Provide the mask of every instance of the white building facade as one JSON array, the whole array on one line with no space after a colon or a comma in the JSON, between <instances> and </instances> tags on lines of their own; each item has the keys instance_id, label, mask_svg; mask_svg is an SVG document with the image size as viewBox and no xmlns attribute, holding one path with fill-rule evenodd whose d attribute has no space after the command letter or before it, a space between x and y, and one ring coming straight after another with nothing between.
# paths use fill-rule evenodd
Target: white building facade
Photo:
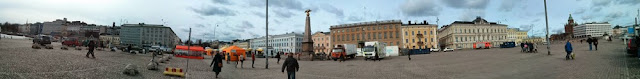
<instances>
[{"instance_id":1,"label":"white building facade","mask_svg":"<svg viewBox=\"0 0 640 79\"><path fill-rule=\"evenodd\" d=\"M265 55L271 56L275 56L275 52L279 52L296 53L302 52L301 48L302 46L301 41L302 43L303 38L303 34L301 33L285 33L287 34L275 35L269 35L269 47L272 47L269 49L266 48L267 45L265 43L265 38L264 36L262 37L250 39L249 38L250 48L255 49L263 49L263 52L265 52Z\"/></svg>"},{"instance_id":2,"label":"white building facade","mask_svg":"<svg viewBox=\"0 0 640 79\"><path fill-rule=\"evenodd\" d=\"M478 16L476 19L470 22L466 21L456 21L452 24L443 26L438 32L438 37L441 47L451 48L458 49L458 48L463 49L473 48L473 44L479 42L490 42L493 47L497 47L504 42L511 41L507 38L508 34L507 29L507 25L494 23L492 22L488 22Z\"/></svg>"},{"instance_id":3,"label":"white building facade","mask_svg":"<svg viewBox=\"0 0 640 79\"><path fill-rule=\"evenodd\" d=\"M605 35L603 34L607 34L609 35L613 34L611 26L612 25L607 22L601 23L591 22L593 23L587 23L583 24L573 27L574 35L573 37L599 37Z\"/></svg>"}]
</instances>

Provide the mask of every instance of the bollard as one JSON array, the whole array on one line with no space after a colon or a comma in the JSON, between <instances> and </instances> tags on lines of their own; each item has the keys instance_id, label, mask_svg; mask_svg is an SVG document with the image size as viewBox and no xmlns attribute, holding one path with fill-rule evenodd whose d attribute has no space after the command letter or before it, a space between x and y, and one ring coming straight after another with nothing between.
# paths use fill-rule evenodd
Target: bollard
<instances>
[{"instance_id":1,"label":"bollard","mask_svg":"<svg viewBox=\"0 0 640 79\"><path fill-rule=\"evenodd\" d=\"M123 72L123 74L125 74L131 76L135 76L139 74L139 73L136 66L131 64L127 64Z\"/></svg>"},{"instance_id":2,"label":"bollard","mask_svg":"<svg viewBox=\"0 0 640 79\"><path fill-rule=\"evenodd\" d=\"M157 64L153 63L155 62L151 62L147 65L147 69L150 70L157 70Z\"/></svg>"}]
</instances>

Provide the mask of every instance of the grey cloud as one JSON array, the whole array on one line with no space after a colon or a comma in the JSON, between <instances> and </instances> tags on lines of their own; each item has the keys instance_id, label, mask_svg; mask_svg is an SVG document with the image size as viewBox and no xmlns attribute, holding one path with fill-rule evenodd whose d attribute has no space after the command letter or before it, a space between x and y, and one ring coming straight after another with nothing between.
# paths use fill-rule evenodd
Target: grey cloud
<instances>
[{"instance_id":1,"label":"grey cloud","mask_svg":"<svg viewBox=\"0 0 640 79\"><path fill-rule=\"evenodd\" d=\"M601 11L602 7L592 7L593 12L597 12Z\"/></svg>"},{"instance_id":2,"label":"grey cloud","mask_svg":"<svg viewBox=\"0 0 640 79\"><path fill-rule=\"evenodd\" d=\"M485 9L487 6L489 2L489 0L441 0L450 7L457 8L467 9L468 8L481 9Z\"/></svg>"},{"instance_id":3,"label":"grey cloud","mask_svg":"<svg viewBox=\"0 0 640 79\"><path fill-rule=\"evenodd\" d=\"M293 15L295 14L293 13L288 10L277 10L273 12L277 15L276 16L284 18L289 18Z\"/></svg>"},{"instance_id":4,"label":"grey cloud","mask_svg":"<svg viewBox=\"0 0 640 79\"><path fill-rule=\"evenodd\" d=\"M185 32L189 33L188 32L190 31L189 28L184 28L180 29L180 31Z\"/></svg>"},{"instance_id":5,"label":"grey cloud","mask_svg":"<svg viewBox=\"0 0 640 79\"><path fill-rule=\"evenodd\" d=\"M210 6L211 7L206 7L199 9L191 8L189 8L193 11L201 15L208 16L213 16L217 15L222 16L234 16L235 14L232 10L220 7L216 7Z\"/></svg>"},{"instance_id":6,"label":"grey cloud","mask_svg":"<svg viewBox=\"0 0 640 79\"><path fill-rule=\"evenodd\" d=\"M241 32L233 32L223 31L219 33L221 34L219 36L218 34L218 39L224 41L228 41L236 39L239 39L240 38L240 34L236 34Z\"/></svg>"},{"instance_id":7,"label":"grey cloud","mask_svg":"<svg viewBox=\"0 0 640 79\"><path fill-rule=\"evenodd\" d=\"M617 19L625 15L624 13L620 12L611 12L613 13L608 13L610 14L606 15L604 21L608 21L606 22L611 21Z\"/></svg>"},{"instance_id":8,"label":"grey cloud","mask_svg":"<svg viewBox=\"0 0 640 79\"><path fill-rule=\"evenodd\" d=\"M503 0L501 6L500 4L499 11L501 11L510 12L513 8L515 5L520 5L522 4L518 4L522 1L520 0Z\"/></svg>"},{"instance_id":9,"label":"grey cloud","mask_svg":"<svg viewBox=\"0 0 640 79\"><path fill-rule=\"evenodd\" d=\"M585 20L589 20L593 19L593 16L582 16L581 19L587 21Z\"/></svg>"},{"instance_id":10,"label":"grey cloud","mask_svg":"<svg viewBox=\"0 0 640 79\"><path fill-rule=\"evenodd\" d=\"M253 27L255 26L248 21L243 21L241 25L239 27L243 29L255 28Z\"/></svg>"},{"instance_id":11,"label":"grey cloud","mask_svg":"<svg viewBox=\"0 0 640 79\"><path fill-rule=\"evenodd\" d=\"M442 12L442 7L437 6L434 2L433 0L407 0L401 7L402 13L407 16L438 16L440 12L441 10Z\"/></svg>"},{"instance_id":12,"label":"grey cloud","mask_svg":"<svg viewBox=\"0 0 640 79\"><path fill-rule=\"evenodd\" d=\"M303 10L303 7L301 2L297 0L271 0L273 1L269 1L269 6L274 7L278 7L288 9L299 10ZM264 1L266 0L250 0L249 4L250 6L259 7L264 7L266 2Z\"/></svg>"},{"instance_id":13,"label":"grey cloud","mask_svg":"<svg viewBox=\"0 0 640 79\"><path fill-rule=\"evenodd\" d=\"M605 6L609 5L610 2L611 4L611 0L592 0L592 5L596 7L601 6Z\"/></svg>"},{"instance_id":14,"label":"grey cloud","mask_svg":"<svg viewBox=\"0 0 640 79\"><path fill-rule=\"evenodd\" d=\"M218 3L228 5L233 4L228 0L212 0L213 3Z\"/></svg>"},{"instance_id":15,"label":"grey cloud","mask_svg":"<svg viewBox=\"0 0 640 79\"><path fill-rule=\"evenodd\" d=\"M471 21L472 20L479 16L481 17L485 15L485 10L483 9L467 9L467 11L466 9L459 18L461 20ZM487 17L482 17L485 18Z\"/></svg>"},{"instance_id":16,"label":"grey cloud","mask_svg":"<svg viewBox=\"0 0 640 79\"><path fill-rule=\"evenodd\" d=\"M264 18L266 17L266 13L258 12L253 12L253 14L259 17Z\"/></svg>"},{"instance_id":17,"label":"grey cloud","mask_svg":"<svg viewBox=\"0 0 640 79\"><path fill-rule=\"evenodd\" d=\"M202 28L206 26L202 24L201 24L196 24L195 26L199 28Z\"/></svg>"},{"instance_id":18,"label":"grey cloud","mask_svg":"<svg viewBox=\"0 0 640 79\"><path fill-rule=\"evenodd\" d=\"M347 21L361 21L364 19L361 17L353 16L349 16L347 19Z\"/></svg>"},{"instance_id":19,"label":"grey cloud","mask_svg":"<svg viewBox=\"0 0 640 79\"><path fill-rule=\"evenodd\" d=\"M539 18L531 21L532 22L537 22L542 20Z\"/></svg>"},{"instance_id":20,"label":"grey cloud","mask_svg":"<svg viewBox=\"0 0 640 79\"><path fill-rule=\"evenodd\" d=\"M587 10L583 8L579 8L581 9L577 9L575 13L574 11L574 14L582 14Z\"/></svg>"},{"instance_id":21,"label":"grey cloud","mask_svg":"<svg viewBox=\"0 0 640 79\"><path fill-rule=\"evenodd\" d=\"M527 25L521 25L519 26L520 30L527 31L529 31L533 29L534 25L535 24L529 24Z\"/></svg>"},{"instance_id":22,"label":"grey cloud","mask_svg":"<svg viewBox=\"0 0 640 79\"><path fill-rule=\"evenodd\" d=\"M323 8L325 10L330 13L336 14L335 15L339 18L340 18L344 17L344 13L343 10L336 8L335 6L327 5L327 7Z\"/></svg>"},{"instance_id":23,"label":"grey cloud","mask_svg":"<svg viewBox=\"0 0 640 79\"><path fill-rule=\"evenodd\" d=\"M615 0L618 1L619 4L627 4L636 5L640 3L640 0Z\"/></svg>"}]
</instances>

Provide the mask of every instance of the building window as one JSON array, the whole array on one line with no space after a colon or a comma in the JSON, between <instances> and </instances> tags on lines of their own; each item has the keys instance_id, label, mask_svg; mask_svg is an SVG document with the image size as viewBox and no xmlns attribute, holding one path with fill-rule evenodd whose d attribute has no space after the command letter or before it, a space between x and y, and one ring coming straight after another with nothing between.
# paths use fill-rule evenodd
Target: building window
<instances>
[{"instance_id":1,"label":"building window","mask_svg":"<svg viewBox=\"0 0 640 79\"><path fill-rule=\"evenodd\" d=\"M387 32L384 32L384 39L388 38L387 37Z\"/></svg>"},{"instance_id":2,"label":"building window","mask_svg":"<svg viewBox=\"0 0 640 79\"><path fill-rule=\"evenodd\" d=\"M413 33L416 31L412 31L412 35L416 35Z\"/></svg>"},{"instance_id":3,"label":"building window","mask_svg":"<svg viewBox=\"0 0 640 79\"><path fill-rule=\"evenodd\" d=\"M412 43L415 43L415 39L412 39Z\"/></svg>"},{"instance_id":4,"label":"building window","mask_svg":"<svg viewBox=\"0 0 640 79\"><path fill-rule=\"evenodd\" d=\"M408 32L405 31L405 35L408 35Z\"/></svg>"},{"instance_id":5,"label":"building window","mask_svg":"<svg viewBox=\"0 0 640 79\"><path fill-rule=\"evenodd\" d=\"M408 39L404 39L406 40L405 43L408 43Z\"/></svg>"}]
</instances>

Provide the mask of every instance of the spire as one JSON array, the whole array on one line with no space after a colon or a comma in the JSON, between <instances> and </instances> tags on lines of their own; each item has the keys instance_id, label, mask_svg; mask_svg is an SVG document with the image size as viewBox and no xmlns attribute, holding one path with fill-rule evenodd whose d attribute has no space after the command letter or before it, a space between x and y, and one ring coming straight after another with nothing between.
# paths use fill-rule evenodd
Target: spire
<instances>
[{"instance_id":1,"label":"spire","mask_svg":"<svg viewBox=\"0 0 640 79\"><path fill-rule=\"evenodd\" d=\"M569 13L570 17L569 15L569 20L573 20L571 13L570 15Z\"/></svg>"}]
</instances>

